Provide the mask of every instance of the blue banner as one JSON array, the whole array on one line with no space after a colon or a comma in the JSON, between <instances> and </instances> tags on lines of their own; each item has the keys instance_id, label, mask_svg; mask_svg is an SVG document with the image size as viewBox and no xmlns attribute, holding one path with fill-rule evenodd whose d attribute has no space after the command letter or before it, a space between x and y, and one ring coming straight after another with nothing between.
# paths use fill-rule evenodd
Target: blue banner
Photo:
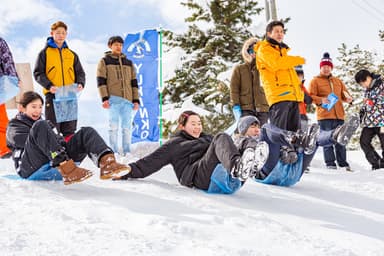
<instances>
[{"instance_id":1,"label":"blue banner","mask_svg":"<svg viewBox=\"0 0 384 256\"><path fill-rule=\"evenodd\" d=\"M137 112L134 118L134 127L132 133L132 143L144 141L150 141L154 142L159 141L159 120L160 116L159 99L159 68L159 32L156 30L146 30L139 33L133 34L128 34L125 39L123 48L123 52L134 64L136 70L136 74L139 87L140 104L140 108Z\"/></svg>"}]
</instances>

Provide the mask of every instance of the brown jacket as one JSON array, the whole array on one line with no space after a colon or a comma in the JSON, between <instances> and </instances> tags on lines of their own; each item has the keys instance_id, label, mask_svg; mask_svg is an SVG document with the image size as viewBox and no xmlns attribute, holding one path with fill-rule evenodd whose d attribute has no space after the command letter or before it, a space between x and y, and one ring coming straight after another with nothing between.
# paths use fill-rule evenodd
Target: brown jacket
<instances>
[{"instance_id":1,"label":"brown jacket","mask_svg":"<svg viewBox=\"0 0 384 256\"><path fill-rule=\"evenodd\" d=\"M138 83L136 77L136 73L132 61L128 60L124 54L122 54L119 56L112 55L112 52L106 52L105 56L100 61L97 68L97 83L99 91L102 101L108 100L111 95L118 96L126 99L134 103L140 103L139 99L138 88Z\"/></svg>"},{"instance_id":2,"label":"brown jacket","mask_svg":"<svg viewBox=\"0 0 384 256\"><path fill-rule=\"evenodd\" d=\"M236 66L232 74L230 86L231 105L240 105L242 110L249 110L259 112L268 112L269 107L266 99L263 87L260 84L260 78L258 70L256 69L255 62L254 58L248 54L247 50L251 44L258 42L256 38L249 38L244 44L242 50L242 55L245 63Z\"/></svg>"},{"instance_id":3,"label":"brown jacket","mask_svg":"<svg viewBox=\"0 0 384 256\"><path fill-rule=\"evenodd\" d=\"M319 76L314 77L310 83L310 94L313 100L313 103L316 104L317 120L332 119L337 119L344 120L345 116L344 108L342 104L343 100L345 103L346 101L345 93L349 93L346 87L342 81L336 77L331 76L327 77L328 76L317 75ZM326 98L332 91L339 99L331 110L329 111L321 106L322 98ZM333 90L331 89L333 84Z\"/></svg>"}]
</instances>

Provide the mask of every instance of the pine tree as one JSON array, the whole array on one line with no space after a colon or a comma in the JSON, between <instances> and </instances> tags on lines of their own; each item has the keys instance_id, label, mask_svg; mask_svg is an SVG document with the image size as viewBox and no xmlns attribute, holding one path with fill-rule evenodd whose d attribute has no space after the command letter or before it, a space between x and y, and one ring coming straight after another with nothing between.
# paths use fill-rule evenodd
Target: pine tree
<instances>
[{"instance_id":1,"label":"pine tree","mask_svg":"<svg viewBox=\"0 0 384 256\"><path fill-rule=\"evenodd\" d=\"M358 71L362 69L366 69L372 72L384 75L382 72L384 67L383 60L380 61L377 54L366 50L361 49L359 45L357 45L350 50L344 43L338 50L340 55L336 58L340 61L340 66L335 67L335 73L345 84L354 100L352 104L348 105L345 109L348 117L349 115L358 113L363 103L363 99L364 89L359 85L355 81L354 76ZM361 127L355 133L351 140L349 144L349 149L357 149L359 146L359 139L361 132ZM384 33L380 32L381 41L384 41Z\"/></svg>"},{"instance_id":2,"label":"pine tree","mask_svg":"<svg viewBox=\"0 0 384 256\"><path fill-rule=\"evenodd\" d=\"M208 1L201 5L198 1L189 0L181 4L192 10L192 15L184 20L189 24L187 32L180 34L175 34L169 31L165 32L165 45L170 48L179 47L186 53L182 58L182 66L175 70L175 76L165 82L164 99L165 104L173 103L176 107L180 107L183 102L191 98L194 104L210 112L210 115L203 117L205 132L214 133L222 131L234 121L229 107L230 97L228 81L222 78L224 73L232 69L233 63L241 62L241 49L244 41L255 34L249 30L254 16L259 14L262 10L258 5L258 1L240 0L233 0L229 1L219 0ZM166 129L172 127L168 122Z\"/></svg>"}]
</instances>

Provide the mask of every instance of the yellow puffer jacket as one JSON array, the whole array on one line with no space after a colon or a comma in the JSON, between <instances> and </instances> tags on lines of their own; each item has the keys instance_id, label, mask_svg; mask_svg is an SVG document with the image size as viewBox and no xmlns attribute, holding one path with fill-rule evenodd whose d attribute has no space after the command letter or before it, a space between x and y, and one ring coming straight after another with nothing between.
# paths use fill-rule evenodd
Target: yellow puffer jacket
<instances>
[{"instance_id":1,"label":"yellow puffer jacket","mask_svg":"<svg viewBox=\"0 0 384 256\"><path fill-rule=\"evenodd\" d=\"M35 79L39 84L43 86L43 90L44 94L48 93L50 88L53 86L58 87L66 85L70 85L75 83L80 84L84 87L85 85L85 73L83 69L79 59L76 53L69 49L66 43L64 42L63 46L60 50L54 42L52 37L47 38L47 44L45 48L41 50L38 56L33 74Z\"/></svg>"},{"instance_id":2,"label":"yellow puffer jacket","mask_svg":"<svg viewBox=\"0 0 384 256\"><path fill-rule=\"evenodd\" d=\"M256 59L257 68L259 71L266 96L269 106L271 106L276 103L284 101L293 101L302 102L304 98L304 94L300 87L301 82L298 77L294 68L294 67L305 63L304 58L297 56L288 56L287 53L290 49L284 44L279 44L275 41L270 39L268 41L264 40L259 42L255 45Z\"/></svg>"}]
</instances>

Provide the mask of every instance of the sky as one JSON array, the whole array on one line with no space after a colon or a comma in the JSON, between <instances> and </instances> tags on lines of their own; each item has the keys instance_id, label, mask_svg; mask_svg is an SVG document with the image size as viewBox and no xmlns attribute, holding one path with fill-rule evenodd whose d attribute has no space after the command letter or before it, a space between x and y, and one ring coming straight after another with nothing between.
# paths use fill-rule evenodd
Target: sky
<instances>
[{"instance_id":1,"label":"sky","mask_svg":"<svg viewBox=\"0 0 384 256\"><path fill-rule=\"evenodd\" d=\"M111 35L124 35L137 32L145 29L162 27L178 32L186 31L184 19L188 14L188 10L173 0L158 1L154 0L117 0L113 1L103 0L73 0L67 1L45 0L15 0L11 2L4 0L0 0L0 15L2 19L0 26L0 35L9 43L16 62L29 62L33 68L38 52L44 47L51 23L60 20L64 21L69 27L67 41L70 47L78 54L87 74L87 82L84 98L97 98L96 81L96 65L107 49L106 42ZM384 21L384 2L377 0L341 0L337 1L331 0L314 1L300 0L276 0L278 18L290 17L291 21L285 26L288 30L284 41L292 48L290 54L303 56L307 60L304 68L307 80L318 74L319 70L319 63L323 53L328 51L336 64L337 49L343 42L352 47L358 44L364 49L375 51L383 55L383 43L379 42L378 33ZM165 54L163 59L165 79L172 74L173 67L179 64L179 55ZM266 23L264 14L255 17L255 33L262 35ZM264 1L259 1L260 6L264 6ZM34 84L39 90L40 86Z\"/></svg>"}]
</instances>

